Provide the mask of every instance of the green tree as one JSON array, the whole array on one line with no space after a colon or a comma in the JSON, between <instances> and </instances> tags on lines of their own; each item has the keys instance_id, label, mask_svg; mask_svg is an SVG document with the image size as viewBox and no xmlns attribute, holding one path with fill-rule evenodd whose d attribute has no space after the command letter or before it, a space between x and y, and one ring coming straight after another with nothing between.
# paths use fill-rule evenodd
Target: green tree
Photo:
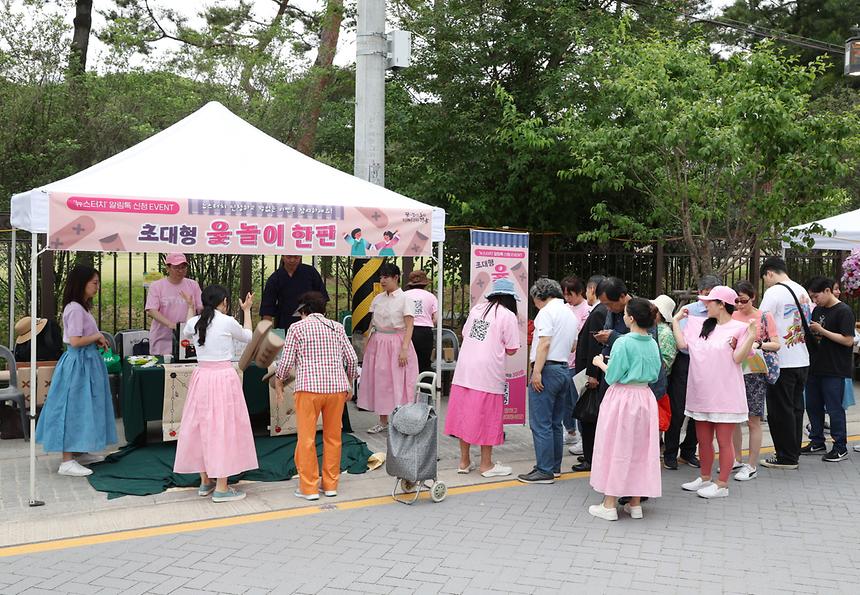
<instances>
[{"instance_id":1,"label":"green tree","mask_svg":"<svg viewBox=\"0 0 860 595\"><path fill-rule=\"evenodd\" d=\"M692 274L731 271L751 248L780 237L789 226L832 214L846 203L849 191L839 182L856 167L860 130L857 111L837 113L811 108L811 90L824 68L820 61L804 67L766 43L723 62L714 60L705 42L693 44L654 38L639 41L622 34L589 56L603 71L591 84L589 96L582 104L571 106L560 125L550 126L515 109L509 98L503 97L509 116L508 133L516 143L565 151L569 165L559 173L564 180L584 175L593 180L594 189L633 190L641 199L626 205L598 203L591 212L600 227L579 237L592 240L618 236L647 242L679 236L692 256Z\"/></svg>"}]
</instances>

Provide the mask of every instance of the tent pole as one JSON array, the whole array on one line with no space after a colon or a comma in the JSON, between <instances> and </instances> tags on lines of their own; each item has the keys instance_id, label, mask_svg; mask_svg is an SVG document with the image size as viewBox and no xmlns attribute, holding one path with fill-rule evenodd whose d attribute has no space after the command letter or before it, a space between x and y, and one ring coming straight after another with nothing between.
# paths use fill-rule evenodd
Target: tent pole
<instances>
[{"instance_id":1,"label":"tent pole","mask_svg":"<svg viewBox=\"0 0 860 595\"><path fill-rule=\"evenodd\" d=\"M444 313L443 300L443 279L444 273L443 258L444 254L443 241L437 242L437 290L438 312L436 327L436 377L435 381L436 387L436 394L435 407L437 414L437 419L441 412L442 380L442 334ZM437 445L439 440L439 436L441 432L440 424L437 423Z\"/></svg>"},{"instance_id":2,"label":"tent pole","mask_svg":"<svg viewBox=\"0 0 860 595\"><path fill-rule=\"evenodd\" d=\"M30 328L31 345L30 354L30 433L29 437L30 445L30 472L29 507L43 506L45 502L36 500L36 483L35 479L36 465L35 439L36 419L36 407L38 390L36 361L37 361L36 331L37 311L37 298L38 286L37 282L38 250L37 240L38 234L34 232L31 236L31 257L30 268L31 278L30 315L31 319Z\"/></svg>"},{"instance_id":3,"label":"tent pole","mask_svg":"<svg viewBox=\"0 0 860 595\"><path fill-rule=\"evenodd\" d=\"M14 338L15 310L16 282L16 234L17 230L13 227L11 234L11 240L9 268L10 272L9 287L10 294L9 297L9 347L14 353Z\"/></svg>"}]
</instances>

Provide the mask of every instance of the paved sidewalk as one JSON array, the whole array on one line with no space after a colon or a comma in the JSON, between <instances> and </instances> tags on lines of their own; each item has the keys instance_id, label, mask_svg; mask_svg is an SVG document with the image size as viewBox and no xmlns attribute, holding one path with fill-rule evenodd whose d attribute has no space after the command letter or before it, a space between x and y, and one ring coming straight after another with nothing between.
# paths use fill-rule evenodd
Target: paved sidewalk
<instances>
[{"instance_id":1,"label":"paved sidewalk","mask_svg":"<svg viewBox=\"0 0 860 595\"><path fill-rule=\"evenodd\" d=\"M612 523L592 518L586 505L600 501L583 477L545 486L520 486L451 496L437 505L425 500L411 507L398 504L339 510L335 506L311 516L170 535L0 559L0 592L5 594L88 593L133 595L139 593L398 593L730 593L855 593L860 576L860 549L857 538L860 516L856 495L860 486L860 456L829 465L809 456L799 472L763 470L759 478L746 483L732 482L730 498L708 501L681 490L678 484L694 476L692 469L663 473L664 497L645 504L645 520L622 519Z\"/></svg>"},{"instance_id":2,"label":"paved sidewalk","mask_svg":"<svg viewBox=\"0 0 860 595\"><path fill-rule=\"evenodd\" d=\"M218 504L196 497L196 489L174 489L158 495L140 497L128 496L108 501L105 494L95 491L84 478L70 478L56 475L60 455L45 455L37 445L37 496L46 502L45 507L31 508L27 507L29 488L29 444L22 440L0 441L0 518L4 520L0 538L1 546L190 521L303 507L306 503L293 497L295 481L243 484L250 497L238 503ZM506 443L494 450L494 458L512 466L515 474L531 470L534 460L531 432L527 426L506 426ZM342 498L354 499L390 495L394 481L381 469L361 475L343 475L340 488ZM449 487L496 481L481 478L479 474L460 475L456 473L459 456L458 441L443 435L439 444L439 476ZM357 411L351 402L350 413L355 433L375 452L385 452L385 435L368 435L365 430L377 422L375 415ZM860 407L849 408L849 435L860 435ZM565 451L564 471L569 471L576 458ZM160 439L160 425L154 422L149 428L155 440ZM444 425L447 397L442 403L439 423ZM765 425L764 445L771 445L770 436ZM124 442L121 423L118 419L120 442ZM473 461L478 462L478 449L473 449Z\"/></svg>"}]
</instances>

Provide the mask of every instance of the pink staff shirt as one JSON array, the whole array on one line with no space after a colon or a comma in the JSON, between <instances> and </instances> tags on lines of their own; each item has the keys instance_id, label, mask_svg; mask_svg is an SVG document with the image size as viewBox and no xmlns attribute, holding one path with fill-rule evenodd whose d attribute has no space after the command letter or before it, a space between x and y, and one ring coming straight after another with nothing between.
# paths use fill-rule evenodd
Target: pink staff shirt
<instances>
[{"instance_id":1,"label":"pink staff shirt","mask_svg":"<svg viewBox=\"0 0 860 595\"><path fill-rule=\"evenodd\" d=\"M419 327L433 327L432 316L438 312L438 302L436 296L430 292L424 289L416 289L408 290L404 292L406 296L414 301L415 307L414 326Z\"/></svg>"},{"instance_id":2,"label":"pink staff shirt","mask_svg":"<svg viewBox=\"0 0 860 595\"><path fill-rule=\"evenodd\" d=\"M736 348L744 342L747 332L747 324L736 320L732 320L722 325L718 324L707 339L699 337L703 325L707 318L697 317L689 317L683 331L688 347L690 362L687 390L686 410L701 413L731 413L744 414L748 413L745 388L741 364L736 363L733 358L734 350L731 344L733 338L736 342Z\"/></svg>"},{"instance_id":3,"label":"pink staff shirt","mask_svg":"<svg viewBox=\"0 0 860 595\"><path fill-rule=\"evenodd\" d=\"M188 306L182 297L181 293L191 296L198 312L202 310L201 291L198 283L194 280L185 278L178 284L172 283L167 277L154 282L150 287L145 305L146 310L156 310L176 324L187 321ZM150 355L163 355L172 354L173 338L174 327L169 328L154 319L150 328L149 341Z\"/></svg>"},{"instance_id":4,"label":"pink staff shirt","mask_svg":"<svg viewBox=\"0 0 860 595\"><path fill-rule=\"evenodd\" d=\"M506 349L520 349L520 335L516 315L503 306L493 307L484 315L488 304L485 302L472 308L463 329L463 340L453 378L452 383L462 387L488 393L501 395L505 394L506 370Z\"/></svg>"}]
</instances>

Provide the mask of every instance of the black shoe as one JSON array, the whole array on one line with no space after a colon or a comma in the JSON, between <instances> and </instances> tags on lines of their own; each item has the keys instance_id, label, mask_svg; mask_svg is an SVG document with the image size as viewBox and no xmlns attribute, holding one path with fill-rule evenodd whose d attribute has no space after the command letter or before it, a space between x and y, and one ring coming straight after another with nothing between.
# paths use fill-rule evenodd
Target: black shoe
<instances>
[{"instance_id":1,"label":"black shoe","mask_svg":"<svg viewBox=\"0 0 860 595\"><path fill-rule=\"evenodd\" d=\"M572 466L572 470L575 472L591 472L591 464L586 461L584 461L576 465Z\"/></svg>"},{"instance_id":2,"label":"black shoe","mask_svg":"<svg viewBox=\"0 0 860 595\"><path fill-rule=\"evenodd\" d=\"M678 463L677 459L669 458L664 457L663 464L664 468L671 470L678 470Z\"/></svg>"},{"instance_id":3,"label":"black shoe","mask_svg":"<svg viewBox=\"0 0 860 595\"><path fill-rule=\"evenodd\" d=\"M838 451L835 446L830 452L822 457L822 461L829 462L837 462L842 461L847 459L848 454L847 450L843 451Z\"/></svg>"},{"instance_id":4,"label":"black shoe","mask_svg":"<svg viewBox=\"0 0 860 595\"><path fill-rule=\"evenodd\" d=\"M795 470L799 467L798 463L787 461L780 459L774 454L767 459L761 460L760 463L763 466L769 468L780 469Z\"/></svg>"},{"instance_id":5,"label":"black shoe","mask_svg":"<svg viewBox=\"0 0 860 595\"><path fill-rule=\"evenodd\" d=\"M577 457L577 461L580 463L585 462L585 458L584 455L580 455L578 456Z\"/></svg>"},{"instance_id":6,"label":"black shoe","mask_svg":"<svg viewBox=\"0 0 860 595\"><path fill-rule=\"evenodd\" d=\"M827 452L825 444L814 444L810 442L799 450L802 455L809 455L825 453Z\"/></svg>"},{"instance_id":7,"label":"black shoe","mask_svg":"<svg viewBox=\"0 0 860 595\"><path fill-rule=\"evenodd\" d=\"M550 484L554 483L554 475L551 473L546 473L542 472L537 469L533 469L531 472L518 475L518 480L524 483L535 484Z\"/></svg>"},{"instance_id":8,"label":"black shoe","mask_svg":"<svg viewBox=\"0 0 860 595\"><path fill-rule=\"evenodd\" d=\"M678 458L678 461L683 464L686 464L694 468L700 468L700 462L698 458L695 454L688 456L682 456Z\"/></svg>"}]
</instances>

